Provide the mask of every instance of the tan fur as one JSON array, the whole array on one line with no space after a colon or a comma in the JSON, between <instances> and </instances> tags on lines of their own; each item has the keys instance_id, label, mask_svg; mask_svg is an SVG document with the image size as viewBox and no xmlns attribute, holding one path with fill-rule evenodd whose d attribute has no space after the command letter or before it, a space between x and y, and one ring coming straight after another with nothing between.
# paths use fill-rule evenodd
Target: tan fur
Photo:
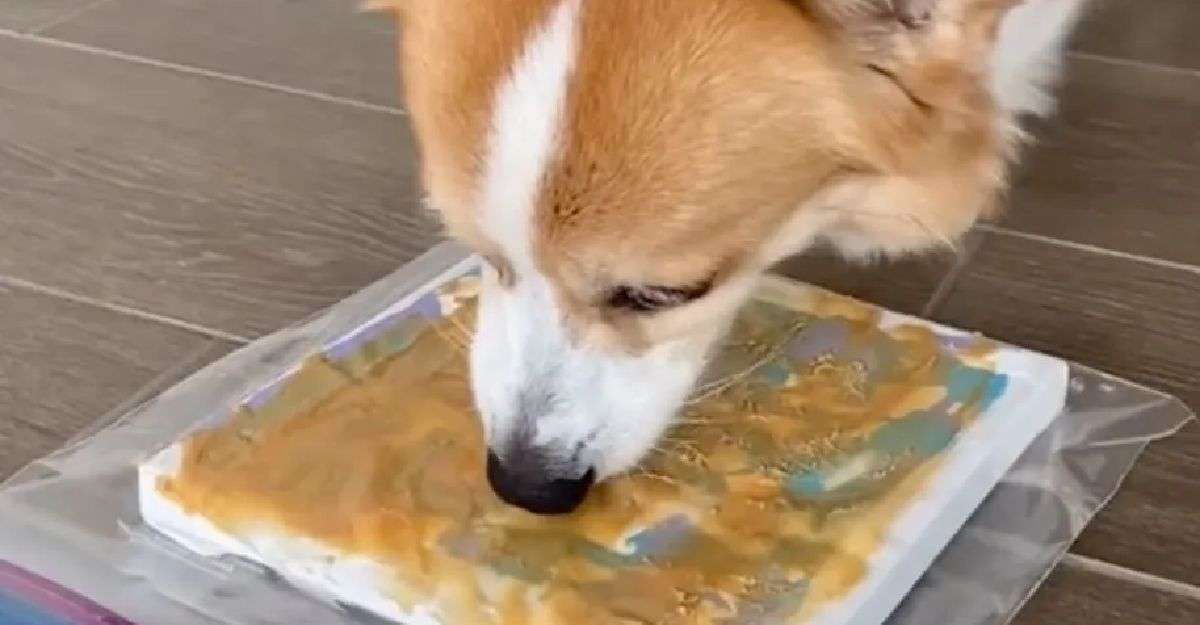
<instances>
[{"instance_id":1,"label":"tan fur","mask_svg":"<svg viewBox=\"0 0 1200 625\"><path fill-rule=\"evenodd\" d=\"M484 153L497 85L512 65L535 28L545 21L556 0L485 1L473 0L376 0L370 7L395 9L401 26L400 59L405 88L405 97L422 155L423 178L433 204L440 210L451 232L471 242L487 255L498 256L486 239L478 233L473 217L476 187L483 170Z\"/></svg>"},{"instance_id":2,"label":"tan fur","mask_svg":"<svg viewBox=\"0 0 1200 625\"><path fill-rule=\"evenodd\" d=\"M1017 0L941 0L932 26L912 32L869 12L829 12L828 3L854 0L583 0L578 59L571 79L561 149L548 171L536 211L535 254L580 333L599 344L632 348L656 341L684 320L633 319L603 310L604 295L617 285L689 285L715 279L717 283L763 269L777 258L763 249L799 219L851 256L903 253L951 243L993 206L1016 135L986 93L986 61L1000 15ZM422 152L424 176L432 199L451 231L503 265L500 253L475 224L474 207L496 88L536 25L546 20L554 0L406 0L396 3L403 27L402 57L407 99Z\"/></svg>"},{"instance_id":3,"label":"tan fur","mask_svg":"<svg viewBox=\"0 0 1200 625\"><path fill-rule=\"evenodd\" d=\"M592 2L585 4L580 57L570 92L562 157L550 171L539 215L537 248L544 268L560 278L580 299L593 300L607 288L619 284L697 284L740 263L749 250L779 224L839 166L829 149L838 142L835 120L847 116L843 99L818 96L841 88L819 33L793 8L782 2L711 0L644 0L637 2Z\"/></svg>"},{"instance_id":4,"label":"tan fur","mask_svg":"<svg viewBox=\"0 0 1200 625\"><path fill-rule=\"evenodd\" d=\"M928 29L916 32L879 26L877 19L843 26L856 63L895 77L893 81L876 79L868 91L876 108L865 112L863 157L868 175L851 180L844 190L851 197L841 219L825 234L848 255L895 254L919 250L938 244L951 244L981 215L994 211L996 195L1005 182L1006 167L1020 136L1014 121L995 108L987 89L987 66L1000 18L1020 0L942 0L937 17ZM904 107L900 93L919 103L918 107Z\"/></svg>"}]
</instances>

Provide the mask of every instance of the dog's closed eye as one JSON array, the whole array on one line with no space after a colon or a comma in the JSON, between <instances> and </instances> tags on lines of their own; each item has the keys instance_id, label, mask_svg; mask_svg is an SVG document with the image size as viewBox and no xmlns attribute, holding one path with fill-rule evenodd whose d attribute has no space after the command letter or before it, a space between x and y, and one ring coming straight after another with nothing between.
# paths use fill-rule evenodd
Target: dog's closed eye
<instances>
[{"instance_id":1,"label":"dog's closed eye","mask_svg":"<svg viewBox=\"0 0 1200 625\"><path fill-rule=\"evenodd\" d=\"M613 309L639 313L650 313L679 306L699 299L708 293L711 288L711 281L700 285L683 287L649 286L619 286L611 290L607 295L606 306Z\"/></svg>"},{"instance_id":2,"label":"dog's closed eye","mask_svg":"<svg viewBox=\"0 0 1200 625\"><path fill-rule=\"evenodd\" d=\"M923 112L928 113L933 110L932 105L921 98L894 72L882 66L875 64L867 64L865 68L887 80L892 84L919 110Z\"/></svg>"}]
</instances>

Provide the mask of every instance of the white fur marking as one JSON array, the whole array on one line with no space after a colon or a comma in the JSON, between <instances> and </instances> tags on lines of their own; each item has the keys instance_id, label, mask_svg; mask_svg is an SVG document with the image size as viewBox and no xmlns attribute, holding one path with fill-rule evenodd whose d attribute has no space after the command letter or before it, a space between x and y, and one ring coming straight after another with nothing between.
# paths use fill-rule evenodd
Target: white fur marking
<instances>
[{"instance_id":1,"label":"white fur marking","mask_svg":"<svg viewBox=\"0 0 1200 625\"><path fill-rule=\"evenodd\" d=\"M533 256L534 212L547 166L560 144L568 83L575 61L580 0L566 0L555 9L547 24L536 32L497 93L479 216L481 226L503 249L516 272L514 284L501 288L493 271L485 272L471 357L473 390L490 447L502 456L532 445L551 458L548 477L579 476L590 466L601 479L635 464L665 429L702 368L706 349L720 336L721 328L706 327L684 338L665 342L640 355L604 352L573 341L549 280L539 272Z\"/></svg>"},{"instance_id":2,"label":"white fur marking","mask_svg":"<svg viewBox=\"0 0 1200 625\"><path fill-rule=\"evenodd\" d=\"M1055 102L1050 92L1059 74L1066 41L1082 11L1085 0L1028 0L1010 10L1002 21L997 44L992 56L992 93L1001 108L1011 114L1029 113L1045 117L1053 112Z\"/></svg>"},{"instance_id":3,"label":"white fur marking","mask_svg":"<svg viewBox=\"0 0 1200 625\"><path fill-rule=\"evenodd\" d=\"M512 74L499 86L489 139L487 163L482 188L481 227L498 240L518 272L530 272L533 268L531 247L534 211L545 170L558 143L569 79L576 55L577 25L580 0L566 0L554 10L547 24L536 31L528 46L514 64Z\"/></svg>"}]
</instances>

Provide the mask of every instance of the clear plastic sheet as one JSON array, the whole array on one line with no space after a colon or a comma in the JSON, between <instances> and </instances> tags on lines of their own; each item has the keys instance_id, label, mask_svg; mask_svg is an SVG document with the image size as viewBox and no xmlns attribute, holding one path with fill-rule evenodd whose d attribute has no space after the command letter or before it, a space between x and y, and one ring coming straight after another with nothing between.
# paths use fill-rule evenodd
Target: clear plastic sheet
<instances>
[{"instance_id":1,"label":"clear plastic sheet","mask_svg":"<svg viewBox=\"0 0 1200 625\"><path fill-rule=\"evenodd\" d=\"M219 360L156 396L176 376L167 374L57 452L19 472L0 488L0 559L93 600L108 611L63 591L55 594L4 567L0 569L0 588L39 588L42 595L53 594L68 622L107 625L131 621L140 625L177 624L278 625L375 623L379 620L340 606L326 605L291 588L271 572L235 559L203 560L143 526L136 501L136 466L192 428L199 417L227 413L246 395L265 386L320 347L375 318L422 285L467 258L464 250L445 243L393 274L312 319L262 339ZM1074 364L1065 410L1007 474L889 619L888 625L998 625L1009 622L1097 512L1107 503L1148 443L1173 435L1193 415L1176 399Z\"/></svg>"}]
</instances>

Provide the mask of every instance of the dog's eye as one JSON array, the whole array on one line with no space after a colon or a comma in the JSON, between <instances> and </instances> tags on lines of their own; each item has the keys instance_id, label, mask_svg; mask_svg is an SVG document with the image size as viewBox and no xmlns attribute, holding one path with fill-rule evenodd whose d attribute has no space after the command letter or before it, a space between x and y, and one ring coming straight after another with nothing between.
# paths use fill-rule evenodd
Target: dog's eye
<instances>
[{"instance_id":1,"label":"dog's eye","mask_svg":"<svg viewBox=\"0 0 1200 625\"><path fill-rule=\"evenodd\" d=\"M610 291L607 297L606 304L609 308L640 313L648 313L679 306L703 297L711 289L711 284L707 283L699 286L685 287L642 286L619 286Z\"/></svg>"}]
</instances>

